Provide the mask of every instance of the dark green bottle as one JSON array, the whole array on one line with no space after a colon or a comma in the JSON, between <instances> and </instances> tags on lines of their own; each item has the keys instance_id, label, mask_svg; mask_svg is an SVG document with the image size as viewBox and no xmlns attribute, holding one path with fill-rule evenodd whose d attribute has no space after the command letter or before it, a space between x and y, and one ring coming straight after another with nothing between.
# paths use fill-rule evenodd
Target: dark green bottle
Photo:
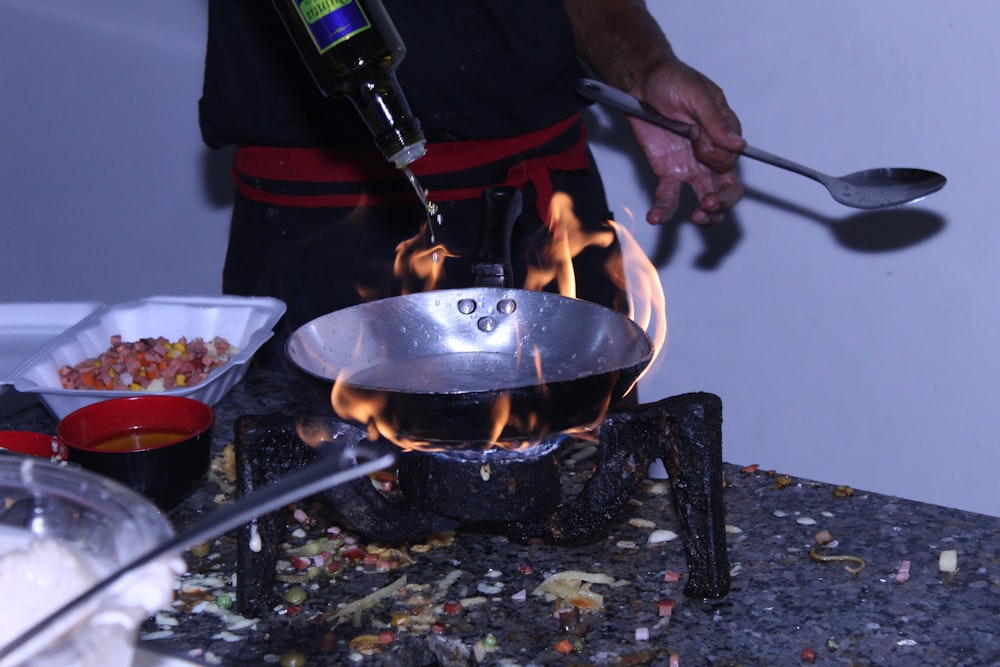
<instances>
[{"instance_id":1,"label":"dark green bottle","mask_svg":"<svg viewBox=\"0 0 1000 667\"><path fill-rule=\"evenodd\" d=\"M350 99L373 134L376 146L387 160L402 169L424 154L426 142L417 119L413 116L396 76L396 68L405 56L405 46L380 0L272 0L322 93L327 96L345 96Z\"/></svg>"}]
</instances>

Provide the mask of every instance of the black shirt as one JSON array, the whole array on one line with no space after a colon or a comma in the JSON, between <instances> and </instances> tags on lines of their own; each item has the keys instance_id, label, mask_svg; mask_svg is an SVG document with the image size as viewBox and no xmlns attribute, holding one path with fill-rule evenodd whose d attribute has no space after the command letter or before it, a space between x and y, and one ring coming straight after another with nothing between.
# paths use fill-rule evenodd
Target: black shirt
<instances>
[{"instance_id":1,"label":"black shirt","mask_svg":"<svg viewBox=\"0 0 1000 667\"><path fill-rule=\"evenodd\" d=\"M575 57L570 23L560 0L382 0L406 46L407 54L397 71L400 84L429 142L510 137L547 127L581 110L587 103L574 93L575 82L585 74ZM214 149L225 145L371 147L371 136L347 99L325 99L314 83L269 0L209 0L209 30L203 95L199 104L203 140Z\"/></svg>"}]
</instances>

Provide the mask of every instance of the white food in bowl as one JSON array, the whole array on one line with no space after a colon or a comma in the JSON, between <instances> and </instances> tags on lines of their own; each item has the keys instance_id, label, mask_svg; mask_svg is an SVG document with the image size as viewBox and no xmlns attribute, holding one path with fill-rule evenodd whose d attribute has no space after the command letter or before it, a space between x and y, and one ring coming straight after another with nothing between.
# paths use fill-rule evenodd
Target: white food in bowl
<instances>
[{"instance_id":1,"label":"white food in bowl","mask_svg":"<svg viewBox=\"0 0 1000 667\"><path fill-rule=\"evenodd\" d=\"M56 540L32 540L26 531L3 529L0 533L0 600L5 601L0 606L0 645L4 645L32 627L55 609L76 597L99 579L96 563L90 563Z\"/></svg>"},{"instance_id":2,"label":"white food in bowl","mask_svg":"<svg viewBox=\"0 0 1000 667\"><path fill-rule=\"evenodd\" d=\"M0 539L0 646L5 646L122 565L128 563L173 534L168 522L150 502L125 487L81 469L32 458L22 459L0 458ZM170 555L123 575L107 589L63 616L0 661L0 667L131 667L138 629L143 620L170 604L178 576L186 569L180 555Z\"/></svg>"}]
</instances>

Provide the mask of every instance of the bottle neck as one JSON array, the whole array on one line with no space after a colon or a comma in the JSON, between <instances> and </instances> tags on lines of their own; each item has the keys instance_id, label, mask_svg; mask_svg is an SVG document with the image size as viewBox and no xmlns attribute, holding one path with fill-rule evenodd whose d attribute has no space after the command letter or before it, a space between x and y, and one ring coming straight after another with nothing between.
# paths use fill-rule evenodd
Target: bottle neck
<instances>
[{"instance_id":1,"label":"bottle neck","mask_svg":"<svg viewBox=\"0 0 1000 667\"><path fill-rule=\"evenodd\" d=\"M354 86L347 87L345 91L373 135L376 146L387 160L401 170L424 154L426 141L417 118L413 115L392 69L388 69Z\"/></svg>"}]
</instances>

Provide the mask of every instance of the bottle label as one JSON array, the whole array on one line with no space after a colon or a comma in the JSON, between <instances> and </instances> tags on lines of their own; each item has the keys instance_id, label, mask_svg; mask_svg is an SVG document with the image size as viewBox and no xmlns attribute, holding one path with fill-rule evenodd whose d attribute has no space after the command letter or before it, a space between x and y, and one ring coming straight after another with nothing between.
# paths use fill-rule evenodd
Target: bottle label
<instances>
[{"instance_id":1,"label":"bottle label","mask_svg":"<svg viewBox=\"0 0 1000 667\"><path fill-rule=\"evenodd\" d=\"M371 28L371 24L357 0L294 0L300 14L319 52L323 53L355 35Z\"/></svg>"}]
</instances>

